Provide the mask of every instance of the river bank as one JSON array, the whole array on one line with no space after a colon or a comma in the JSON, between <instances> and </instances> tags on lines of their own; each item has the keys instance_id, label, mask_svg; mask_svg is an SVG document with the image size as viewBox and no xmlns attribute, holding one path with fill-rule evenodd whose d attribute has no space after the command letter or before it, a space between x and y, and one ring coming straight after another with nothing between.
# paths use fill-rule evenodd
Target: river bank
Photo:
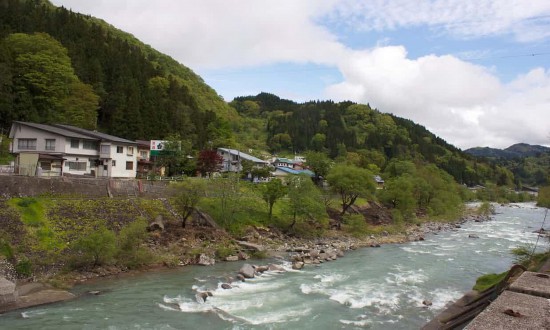
<instances>
[{"instance_id":1,"label":"river bank","mask_svg":"<svg viewBox=\"0 0 550 330\"><path fill-rule=\"evenodd\" d=\"M305 239L285 236L278 232L262 227L251 228L245 236L240 238L246 241L233 241L233 243L240 246L242 250L234 257L230 256L216 262L227 262L248 259L250 254L263 256L293 262L295 268L299 269L308 264L317 264L343 257L346 251L369 247L375 248L387 244L401 244L414 241L422 241L428 235L459 228L462 223L469 221L484 221L488 218L473 215L469 215L453 222L425 222L405 227L402 233L392 233L382 230L379 235L370 235L362 237L355 237L337 230L328 230L323 237ZM67 290L76 285L92 283L101 280L127 278L150 272L160 272L175 268L164 263L157 263L143 268L131 270L115 266L102 266L83 272L72 272L57 276L52 279L47 279L45 283L28 281L18 281L17 288L20 298L19 303L3 307L0 311L2 313L17 309L58 302L77 298ZM200 263L200 258L179 264L175 267L183 267ZM208 257L213 265L215 258ZM260 259L256 259L256 263L260 263Z\"/></svg>"}]
</instances>

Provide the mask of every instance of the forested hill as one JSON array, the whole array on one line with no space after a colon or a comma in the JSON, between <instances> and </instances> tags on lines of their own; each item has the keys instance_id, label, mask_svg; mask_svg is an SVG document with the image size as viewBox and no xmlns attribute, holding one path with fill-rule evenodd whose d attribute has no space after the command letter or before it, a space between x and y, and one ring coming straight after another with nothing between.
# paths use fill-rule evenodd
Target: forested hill
<instances>
[{"instance_id":1,"label":"forested hill","mask_svg":"<svg viewBox=\"0 0 550 330\"><path fill-rule=\"evenodd\" d=\"M550 148L544 146L536 145L531 145L524 143L518 143L504 149L500 149L485 147L481 147L471 148L464 151L467 153L477 157L496 158L504 158L508 159L513 158L538 157L546 154L550 154Z\"/></svg>"},{"instance_id":2,"label":"forested hill","mask_svg":"<svg viewBox=\"0 0 550 330\"><path fill-rule=\"evenodd\" d=\"M230 104L248 121L246 130L239 132L239 140L252 146L259 140L259 135L250 135L250 131L255 132L261 127L265 126L267 131L262 138L271 152L281 154L302 153L306 151L314 151L326 153L332 157L349 162L361 167L366 167L371 163L383 170L391 159L405 159L423 163L433 163L453 176L457 182L472 185L490 182L501 184L512 184L513 174L498 166L491 166L477 161L427 130L426 128L409 120L381 112L366 105L350 102L314 101L299 104L267 93L261 93L255 96L236 97Z\"/></svg>"},{"instance_id":3,"label":"forested hill","mask_svg":"<svg viewBox=\"0 0 550 330\"><path fill-rule=\"evenodd\" d=\"M15 120L42 122L62 122L99 130L131 139L151 139L163 138L174 133L191 138L195 148L201 148L208 140L223 144L231 135L228 124L236 115L232 108L196 74L176 61L144 44L132 36L113 27L99 19L72 12L64 8L57 8L47 1L33 0L0 0L0 125L5 129Z\"/></svg>"},{"instance_id":4,"label":"forested hill","mask_svg":"<svg viewBox=\"0 0 550 330\"><path fill-rule=\"evenodd\" d=\"M547 185L550 181L550 148L538 145L531 145L523 143L518 143L504 149L486 148L477 147L465 150L465 152L479 158L483 161L498 165L509 169L514 175L516 185L539 186Z\"/></svg>"}]
</instances>

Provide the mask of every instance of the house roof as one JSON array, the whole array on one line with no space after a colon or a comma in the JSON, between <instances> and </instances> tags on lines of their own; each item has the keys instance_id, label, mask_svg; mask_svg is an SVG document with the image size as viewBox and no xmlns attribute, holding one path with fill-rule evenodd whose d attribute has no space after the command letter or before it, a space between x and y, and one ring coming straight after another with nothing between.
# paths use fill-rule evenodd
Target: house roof
<instances>
[{"instance_id":1,"label":"house roof","mask_svg":"<svg viewBox=\"0 0 550 330\"><path fill-rule=\"evenodd\" d=\"M384 180L380 177L382 176L376 175L375 174L374 179L377 183L384 183Z\"/></svg>"},{"instance_id":2,"label":"house roof","mask_svg":"<svg viewBox=\"0 0 550 330\"><path fill-rule=\"evenodd\" d=\"M64 128L50 125L18 121L14 121L12 125L17 124L35 128L41 130L59 135L72 138L86 139L90 140L94 140L94 138L72 131L68 130ZM10 138L13 138L13 132L10 132Z\"/></svg>"},{"instance_id":3,"label":"house roof","mask_svg":"<svg viewBox=\"0 0 550 330\"><path fill-rule=\"evenodd\" d=\"M235 155L239 155L240 158L251 161L257 163L263 163L267 164L267 162L258 158L235 149L222 148L218 148L218 150L224 151L229 153L230 154Z\"/></svg>"},{"instance_id":4,"label":"house roof","mask_svg":"<svg viewBox=\"0 0 550 330\"><path fill-rule=\"evenodd\" d=\"M315 175L314 172L313 172L309 170L295 170L287 167L277 166L276 169L286 173L296 175L303 174L307 174L307 175L312 177Z\"/></svg>"},{"instance_id":5,"label":"house roof","mask_svg":"<svg viewBox=\"0 0 550 330\"><path fill-rule=\"evenodd\" d=\"M145 149L150 149L151 142L147 140L137 140L135 141L138 145L138 147Z\"/></svg>"},{"instance_id":6,"label":"house roof","mask_svg":"<svg viewBox=\"0 0 550 330\"><path fill-rule=\"evenodd\" d=\"M296 162L287 158L277 158L276 157L275 162L284 163L293 164Z\"/></svg>"},{"instance_id":7,"label":"house roof","mask_svg":"<svg viewBox=\"0 0 550 330\"><path fill-rule=\"evenodd\" d=\"M77 127L63 124L54 124L55 127L59 127L91 137L101 140L104 140L114 142L137 145L136 142L111 135L95 131L92 131Z\"/></svg>"}]
</instances>

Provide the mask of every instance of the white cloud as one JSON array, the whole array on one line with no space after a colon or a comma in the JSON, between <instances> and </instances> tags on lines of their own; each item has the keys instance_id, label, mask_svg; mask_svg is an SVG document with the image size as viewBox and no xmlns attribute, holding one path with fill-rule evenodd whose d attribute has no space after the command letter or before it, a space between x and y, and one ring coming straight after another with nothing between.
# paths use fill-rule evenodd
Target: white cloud
<instances>
[{"instance_id":1,"label":"white cloud","mask_svg":"<svg viewBox=\"0 0 550 330\"><path fill-rule=\"evenodd\" d=\"M520 141L528 141L532 143L549 144L547 137L550 132L550 122L541 119L549 118L550 100L550 73L542 69L536 69L506 85L502 84L496 76L484 67L472 64L451 56L439 56L429 55L413 60L408 58L404 47L378 47L370 51L355 51L339 65L345 81L327 87L327 95L334 100L350 100L362 103L369 103L380 110L410 119L423 125L455 145L466 148L481 145L505 147Z\"/></svg>"},{"instance_id":2,"label":"white cloud","mask_svg":"<svg viewBox=\"0 0 550 330\"><path fill-rule=\"evenodd\" d=\"M308 0L304 1L286 0L257 1L253 0L211 0L181 1L159 0L155 1L137 0L111 3L111 1L91 2L79 0L54 0L54 3L66 3L113 23L120 29L131 32L147 43L162 51L172 55L178 60L193 68L205 69L264 65L279 62L333 64L338 56L346 48L324 27L314 23L315 19L331 10L337 0L322 1Z\"/></svg>"},{"instance_id":3,"label":"white cloud","mask_svg":"<svg viewBox=\"0 0 550 330\"><path fill-rule=\"evenodd\" d=\"M549 24L550 2L543 0L533 0L529 1L519 0L504 1L498 0L418 0L414 1L406 0L375 0L371 1L349 0L343 0L331 15L336 22L344 22L351 26L365 30L374 30L381 31L406 27L426 25L436 29L440 29L456 36L470 38L489 35L513 34L518 41L527 41L540 40L550 36Z\"/></svg>"}]
</instances>

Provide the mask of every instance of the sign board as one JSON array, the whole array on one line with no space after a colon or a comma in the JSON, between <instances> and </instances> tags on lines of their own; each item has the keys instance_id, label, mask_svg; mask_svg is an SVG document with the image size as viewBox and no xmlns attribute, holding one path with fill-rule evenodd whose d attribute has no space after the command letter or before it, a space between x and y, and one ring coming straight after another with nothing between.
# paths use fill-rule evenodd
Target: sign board
<instances>
[{"instance_id":1,"label":"sign board","mask_svg":"<svg viewBox=\"0 0 550 330\"><path fill-rule=\"evenodd\" d=\"M151 140L150 143L150 155L152 156L159 155L160 151L164 149L164 146L167 141L163 140Z\"/></svg>"}]
</instances>

